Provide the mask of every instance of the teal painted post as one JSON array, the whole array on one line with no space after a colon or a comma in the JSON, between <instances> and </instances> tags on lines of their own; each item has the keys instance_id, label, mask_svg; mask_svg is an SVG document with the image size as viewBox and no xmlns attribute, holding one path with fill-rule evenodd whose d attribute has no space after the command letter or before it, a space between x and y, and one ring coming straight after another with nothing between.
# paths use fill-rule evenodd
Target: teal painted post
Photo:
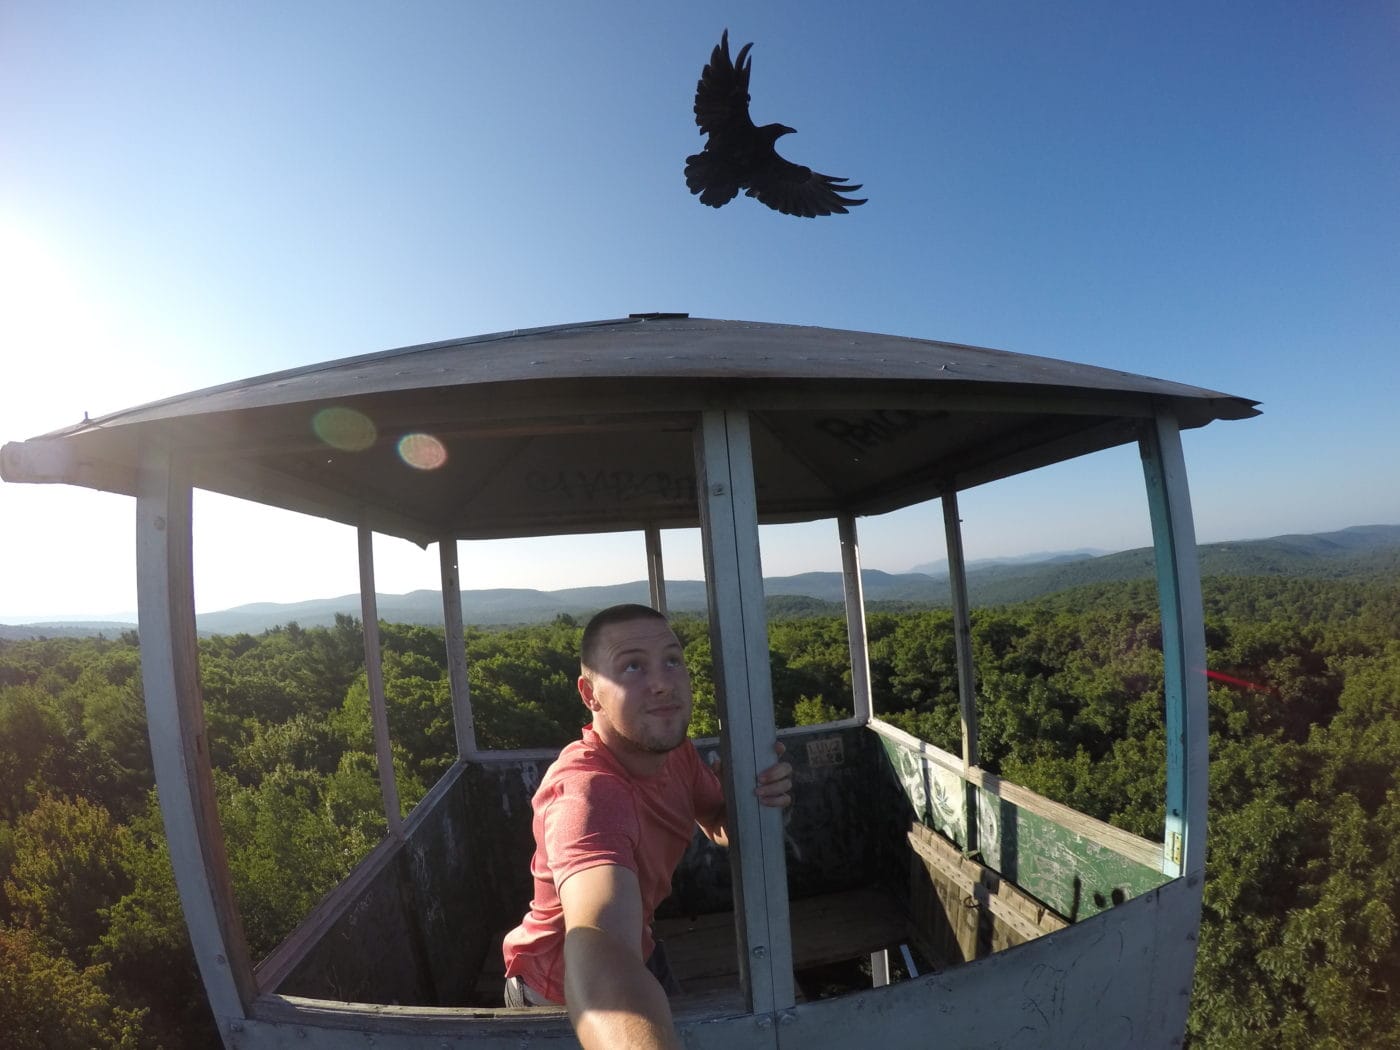
<instances>
[{"instance_id":1,"label":"teal painted post","mask_svg":"<svg viewBox=\"0 0 1400 1050\"><path fill-rule=\"evenodd\" d=\"M1208 710L1204 629L1198 557L1184 459L1177 422L1172 415L1160 410L1154 420L1145 426L1140 442L1152 525L1162 627L1165 682L1167 784L1162 871L1170 876L1204 874L1207 808Z\"/></svg>"}]
</instances>

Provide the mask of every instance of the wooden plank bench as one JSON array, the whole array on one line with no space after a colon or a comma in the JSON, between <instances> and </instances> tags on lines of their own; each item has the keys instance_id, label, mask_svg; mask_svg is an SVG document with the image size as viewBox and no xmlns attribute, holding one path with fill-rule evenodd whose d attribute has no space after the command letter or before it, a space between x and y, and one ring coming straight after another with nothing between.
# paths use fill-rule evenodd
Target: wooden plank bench
<instances>
[{"instance_id":1,"label":"wooden plank bench","mask_svg":"<svg viewBox=\"0 0 1400 1050\"><path fill-rule=\"evenodd\" d=\"M874 952L909 942L913 932L908 914L884 892L865 888L807 898L790 903L792 948L795 971L867 956ZM684 1008L695 1007L713 1013L718 1005L730 1005L723 993L731 990L738 1000L736 933L733 912L720 912L697 917L660 920L654 926L657 937L664 942L668 963L685 990Z\"/></svg>"}]
</instances>

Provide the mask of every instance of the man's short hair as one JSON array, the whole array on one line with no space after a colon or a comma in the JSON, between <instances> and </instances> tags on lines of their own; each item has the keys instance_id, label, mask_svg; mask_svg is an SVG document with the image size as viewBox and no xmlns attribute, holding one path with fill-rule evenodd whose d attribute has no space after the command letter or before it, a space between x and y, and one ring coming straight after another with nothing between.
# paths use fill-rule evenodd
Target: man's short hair
<instances>
[{"instance_id":1,"label":"man's short hair","mask_svg":"<svg viewBox=\"0 0 1400 1050\"><path fill-rule=\"evenodd\" d=\"M645 619L652 619L667 622L666 617L656 610L646 605L627 603L606 608L594 615L585 628L580 645L580 661L584 673L598 669L598 652L599 637L604 629L611 625Z\"/></svg>"}]
</instances>

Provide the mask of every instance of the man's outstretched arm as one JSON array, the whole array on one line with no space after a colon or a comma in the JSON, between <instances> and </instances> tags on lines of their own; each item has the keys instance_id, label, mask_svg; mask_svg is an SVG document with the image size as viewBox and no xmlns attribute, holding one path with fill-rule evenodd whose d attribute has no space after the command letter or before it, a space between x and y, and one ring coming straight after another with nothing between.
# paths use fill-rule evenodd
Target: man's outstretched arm
<instances>
[{"instance_id":1,"label":"man's outstretched arm","mask_svg":"<svg viewBox=\"0 0 1400 1050\"><path fill-rule=\"evenodd\" d=\"M564 952L566 1005L576 1033L585 1050L679 1050L680 1043L674 1029L669 1004L659 983L647 969L641 955L643 914L639 884L634 872L616 865L603 865L570 875L558 888L566 927Z\"/></svg>"}]
</instances>

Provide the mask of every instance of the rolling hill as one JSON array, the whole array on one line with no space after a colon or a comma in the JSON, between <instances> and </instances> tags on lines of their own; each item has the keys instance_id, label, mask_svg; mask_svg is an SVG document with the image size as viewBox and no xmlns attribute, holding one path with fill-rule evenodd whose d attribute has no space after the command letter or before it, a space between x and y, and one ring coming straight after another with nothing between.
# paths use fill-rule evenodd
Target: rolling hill
<instances>
[{"instance_id":1,"label":"rolling hill","mask_svg":"<svg viewBox=\"0 0 1400 1050\"><path fill-rule=\"evenodd\" d=\"M1276 576L1324 578L1357 578L1400 573L1400 525L1371 525L1318 534L1284 535L1267 539L1206 544L1199 547L1202 576ZM1150 547L1098 556L1082 552L1046 555L1039 561L1006 560L976 563L968 572L969 599L974 606L1014 603L1090 584L1151 578L1154 570ZM500 589L463 591L463 621L479 625L543 622L562 614L585 616L610 604L648 601L646 581L560 590ZM295 621L305 627L332 624L338 614L360 616L359 596L352 594L288 604L257 603L199 615L198 628L204 634L256 633ZM943 607L950 603L946 568L928 565L934 572L889 573L870 569L862 572L866 602L873 608ZM810 615L839 612L844 598L840 572L811 572L765 579L765 590L774 616ZM441 624L442 610L439 591L421 590L399 595L378 595L379 616L390 622ZM111 636L136 626L126 623L0 625L0 639L104 633ZM673 613L704 613L706 604L703 581L673 580L667 583L667 603Z\"/></svg>"}]
</instances>

